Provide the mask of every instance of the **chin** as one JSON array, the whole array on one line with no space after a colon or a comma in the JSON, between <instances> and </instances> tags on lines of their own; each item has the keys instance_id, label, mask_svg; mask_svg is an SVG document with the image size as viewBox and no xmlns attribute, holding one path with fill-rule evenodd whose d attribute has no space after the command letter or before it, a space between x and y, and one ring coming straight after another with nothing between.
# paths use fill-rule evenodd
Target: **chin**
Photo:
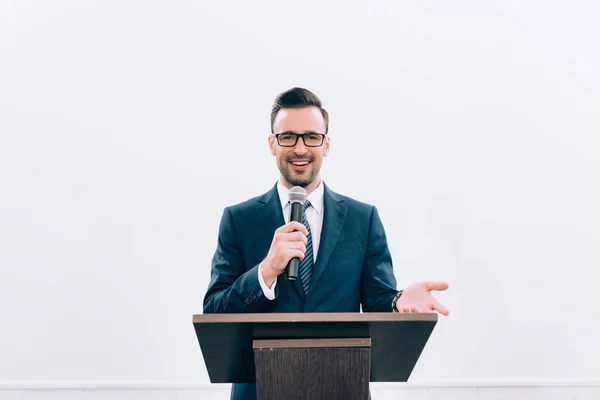
<instances>
[{"instance_id":1,"label":"chin","mask_svg":"<svg viewBox=\"0 0 600 400\"><path fill-rule=\"evenodd\" d=\"M289 183L294 186L305 187L306 187L311 184L313 180L309 179L295 179L290 176L284 176Z\"/></svg>"},{"instance_id":2,"label":"chin","mask_svg":"<svg viewBox=\"0 0 600 400\"><path fill-rule=\"evenodd\" d=\"M287 181L294 186L297 186L305 188L306 187L312 182L308 181L304 181L290 180L292 181Z\"/></svg>"},{"instance_id":3,"label":"chin","mask_svg":"<svg viewBox=\"0 0 600 400\"><path fill-rule=\"evenodd\" d=\"M303 174L298 174L285 168L281 168L280 171L286 181L293 186L297 186L305 188L306 187L313 183L318 173L313 175L313 171L307 171Z\"/></svg>"}]
</instances>

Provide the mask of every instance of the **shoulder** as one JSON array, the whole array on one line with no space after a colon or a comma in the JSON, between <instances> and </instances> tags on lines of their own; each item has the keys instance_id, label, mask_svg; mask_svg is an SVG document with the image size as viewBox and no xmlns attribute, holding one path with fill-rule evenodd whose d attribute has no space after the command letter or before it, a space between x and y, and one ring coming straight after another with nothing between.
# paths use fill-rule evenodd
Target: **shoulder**
<instances>
[{"instance_id":1,"label":"shoulder","mask_svg":"<svg viewBox=\"0 0 600 400\"><path fill-rule=\"evenodd\" d=\"M231 204L225 207L227 211L228 210L233 213L242 213L248 210L252 210L253 209L259 204L259 199L263 196L257 196L238 203Z\"/></svg>"},{"instance_id":2,"label":"shoulder","mask_svg":"<svg viewBox=\"0 0 600 400\"><path fill-rule=\"evenodd\" d=\"M370 214L376 211L376 206L374 205L340 193L334 191L327 186L325 186L325 191L335 200L339 202L344 204L348 209L359 213Z\"/></svg>"},{"instance_id":3,"label":"shoulder","mask_svg":"<svg viewBox=\"0 0 600 400\"><path fill-rule=\"evenodd\" d=\"M243 201L225 206L225 212L229 212L235 215L238 215L253 211L258 207L268 203L272 200L273 196L278 196L277 191L275 186L268 191L262 194L255 196Z\"/></svg>"}]
</instances>

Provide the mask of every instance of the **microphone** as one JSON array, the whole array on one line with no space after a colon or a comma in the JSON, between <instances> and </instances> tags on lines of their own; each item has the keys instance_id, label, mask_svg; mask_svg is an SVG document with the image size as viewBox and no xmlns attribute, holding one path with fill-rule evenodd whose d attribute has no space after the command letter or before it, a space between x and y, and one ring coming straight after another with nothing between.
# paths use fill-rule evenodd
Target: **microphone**
<instances>
[{"instance_id":1,"label":"microphone","mask_svg":"<svg viewBox=\"0 0 600 400\"><path fill-rule=\"evenodd\" d=\"M307 196L306 189L296 186L292 187L288 195L288 198L291 205L290 218L290 222L292 221L303 222L304 206ZM296 280L298 276L299 258L295 257L288 262L285 273L286 280L291 281Z\"/></svg>"}]
</instances>

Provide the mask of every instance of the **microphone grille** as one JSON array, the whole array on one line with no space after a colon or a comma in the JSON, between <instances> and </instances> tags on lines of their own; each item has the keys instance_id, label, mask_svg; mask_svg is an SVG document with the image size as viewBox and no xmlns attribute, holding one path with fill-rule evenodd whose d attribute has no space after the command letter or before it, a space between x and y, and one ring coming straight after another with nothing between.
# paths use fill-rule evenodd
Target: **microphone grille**
<instances>
[{"instance_id":1,"label":"microphone grille","mask_svg":"<svg viewBox=\"0 0 600 400\"><path fill-rule=\"evenodd\" d=\"M303 188L299 186L294 186L296 187L292 187L288 195L288 198L291 204L295 202L303 204L306 200L307 196L306 190Z\"/></svg>"}]
</instances>

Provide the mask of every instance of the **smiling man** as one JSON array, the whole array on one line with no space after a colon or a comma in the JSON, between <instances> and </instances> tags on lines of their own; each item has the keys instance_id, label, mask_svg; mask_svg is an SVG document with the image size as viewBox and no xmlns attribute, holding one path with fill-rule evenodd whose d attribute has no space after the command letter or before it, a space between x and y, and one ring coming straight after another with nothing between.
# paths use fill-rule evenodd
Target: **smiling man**
<instances>
[{"instance_id":1,"label":"smiling man","mask_svg":"<svg viewBox=\"0 0 600 400\"><path fill-rule=\"evenodd\" d=\"M330 138L327 134L328 116L326 111L315 106L295 108L279 108L282 106L279 101L275 106L272 115L272 128L275 133L269 137L269 144L272 155L276 157L276 161L282 176L281 177L286 186L303 186L309 193L321 184L319 174L323 159L329 154ZM301 105L308 101L300 101Z\"/></svg>"},{"instance_id":2,"label":"smiling man","mask_svg":"<svg viewBox=\"0 0 600 400\"><path fill-rule=\"evenodd\" d=\"M204 313L333 312L408 312L438 312L448 316L448 310L431 295L431 290L446 290L449 284L443 282L418 282L398 291L385 232L376 207L334 192L321 180L320 169L330 150L329 115L315 94L303 88L294 88L280 94L276 99L271 112L271 133L268 139L270 151L275 158L280 174L278 181L268 192L239 204L225 208L220 224L217 247L212 260L211 279L204 301ZM289 221L290 207L288 193L293 186L303 187L308 195L305 205L305 222ZM244 400L256 399L256 387L251 384L233 384L231 399ZM286 281L283 273L289 261L296 256L300 259L299 280Z\"/></svg>"}]
</instances>

